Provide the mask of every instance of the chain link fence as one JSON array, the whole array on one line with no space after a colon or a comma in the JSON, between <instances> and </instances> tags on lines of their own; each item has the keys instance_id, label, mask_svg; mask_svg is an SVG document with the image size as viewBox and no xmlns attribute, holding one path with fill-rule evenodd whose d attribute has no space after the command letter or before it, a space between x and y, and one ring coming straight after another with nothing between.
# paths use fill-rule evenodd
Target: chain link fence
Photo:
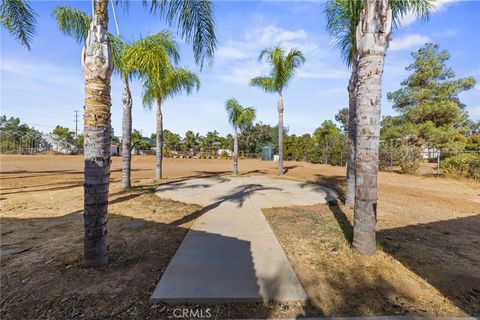
<instances>
[{"instance_id":1,"label":"chain link fence","mask_svg":"<svg viewBox=\"0 0 480 320\"><path fill-rule=\"evenodd\" d=\"M443 151L435 149L425 150L418 151L413 148L405 148L400 147L396 148L380 148L380 170L390 171L413 174L472 178L473 179L480 179L480 150L458 151Z\"/></svg>"}]
</instances>

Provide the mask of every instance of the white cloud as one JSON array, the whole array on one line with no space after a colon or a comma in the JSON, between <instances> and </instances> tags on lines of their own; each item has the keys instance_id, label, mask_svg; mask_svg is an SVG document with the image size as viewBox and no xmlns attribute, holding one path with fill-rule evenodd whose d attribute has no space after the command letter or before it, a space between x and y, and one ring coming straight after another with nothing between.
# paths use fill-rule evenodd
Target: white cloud
<instances>
[{"instance_id":1,"label":"white cloud","mask_svg":"<svg viewBox=\"0 0 480 320\"><path fill-rule=\"evenodd\" d=\"M218 48L216 54L217 58L227 60L240 60L248 58L257 59L260 49L280 45L284 47L288 50L292 48L298 48L305 54L310 56L320 54L320 46L314 42L308 39L308 35L304 29L293 30L289 30L278 27L275 25L269 25L271 26L253 28L245 32L245 33L240 40L229 40L226 45Z\"/></svg>"},{"instance_id":2,"label":"white cloud","mask_svg":"<svg viewBox=\"0 0 480 320\"><path fill-rule=\"evenodd\" d=\"M458 34L458 30L456 29L447 29L445 30L440 32L436 32L432 35L439 37L441 37L443 38L456 36Z\"/></svg>"},{"instance_id":3,"label":"white cloud","mask_svg":"<svg viewBox=\"0 0 480 320\"><path fill-rule=\"evenodd\" d=\"M461 0L436 0L433 5L433 10L432 8L431 14L433 14L442 10L443 10L449 5L456 2L463 1ZM405 27L411 24L417 20L417 16L412 12L409 12L400 19L400 25L401 27Z\"/></svg>"},{"instance_id":4,"label":"white cloud","mask_svg":"<svg viewBox=\"0 0 480 320\"><path fill-rule=\"evenodd\" d=\"M242 59L248 57L248 53L244 51L234 47L221 47L216 50L216 57L220 58L229 59Z\"/></svg>"},{"instance_id":5,"label":"white cloud","mask_svg":"<svg viewBox=\"0 0 480 320\"><path fill-rule=\"evenodd\" d=\"M480 119L480 106L478 107L467 108L469 109L467 110L470 116L475 119Z\"/></svg>"},{"instance_id":6,"label":"white cloud","mask_svg":"<svg viewBox=\"0 0 480 320\"><path fill-rule=\"evenodd\" d=\"M344 79L343 71L329 70L321 63L320 59L326 56L325 52L317 41L315 41L314 35L310 35L303 29L295 29L291 30L282 28L274 25L254 27L248 30L238 39L233 38L228 40L225 45L219 48L217 52L218 61L226 63L224 66L226 72L223 72L217 77L230 84L241 85L247 86L252 77L264 75L268 72L268 67L265 62L261 62L257 61L260 50L277 45L281 45L287 50L294 48L298 48L307 57L306 70L304 65L299 69L298 78ZM312 68L314 66L319 68Z\"/></svg>"},{"instance_id":7,"label":"white cloud","mask_svg":"<svg viewBox=\"0 0 480 320\"><path fill-rule=\"evenodd\" d=\"M248 86L251 79L266 73L268 68L265 64L261 64L257 62L250 62L239 65L236 65L229 68L225 74L219 77L226 82L233 84L239 85Z\"/></svg>"},{"instance_id":8,"label":"white cloud","mask_svg":"<svg viewBox=\"0 0 480 320\"><path fill-rule=\"evenodd\" d=\"M267 45L270 44L275 44L285 42L300 40L304 40L308 37L304 29L300 29L295 31L286 30L275 26L270 26L264 29L263 29L259 38L260 42ZM254 34L247 34L247 38L254 38L257 36Z\"/></svg>"},{"instance_id":9,"label":"white cloud","mask_svg":"<svg viewBox=\"0 0 480 320\"><path fill-rule=\"evenodd\" d=\"M429 42L432 40L427 36L426 36L418 34L408 34L403 36L396 38L393 39L390 44L389 50L393 51L400 50L409 49L416 46L420 46L426 44L424 43Z\"/></svg>"},{"instance_id":10,"label":"white cloud","mask_svg":"<svg viewBox=\"0 0 480 320\"><path fill-rule=\"evenodd\" d=\"M349 72L343 69L332 69L325 66L317 64L318 65L304 69L299 70L297 74L298 78L311 79L317 79L338 80L348 80L350 76Z\"/></svg>"}]
</instances>

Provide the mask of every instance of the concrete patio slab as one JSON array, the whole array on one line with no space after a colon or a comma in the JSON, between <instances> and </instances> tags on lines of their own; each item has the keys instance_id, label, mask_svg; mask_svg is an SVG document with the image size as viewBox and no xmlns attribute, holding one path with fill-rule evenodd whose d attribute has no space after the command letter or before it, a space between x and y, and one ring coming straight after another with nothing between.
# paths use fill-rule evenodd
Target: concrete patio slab
<instances>
[{"instance_id":1,"label":"concrete patio slab","mask_svg":"<svg viewBox=\"0 0 480 320\"><path fill-rule=\"evenodd\" d=\"M259 208L324 203L337 197L336 193L330 189L294 181L261 177L206 177L186 180L164 184L157 189L157 195L179 201L204 205L203 214L196 219L163 275L151 297L151 302L186 303L212 303L278 301L306 301L307 297L278 241Z\"/></svg>"}]
</instances>

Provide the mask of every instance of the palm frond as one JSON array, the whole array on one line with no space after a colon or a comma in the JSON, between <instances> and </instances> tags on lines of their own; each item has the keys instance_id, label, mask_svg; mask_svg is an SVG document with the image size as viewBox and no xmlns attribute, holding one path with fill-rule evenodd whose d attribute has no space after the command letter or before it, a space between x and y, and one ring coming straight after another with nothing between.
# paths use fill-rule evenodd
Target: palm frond
<instances>
[{"instance_id":1,"label":"palm frond","mask_svg":"<svg viewBox=\"0 0 480 320\"><path fill-rule=\"evenodd\" d=\"M326 4L324 11L327 19L327 24L326 28L332 39L334 46L338 48L346 65L350 67L353 61L357 58L356 47L356 28L360 21L360 16L365 4L365 0L329 0ZM402 18L408 14L413 14L423 20L427 20L432 9L433 9L435 0L390 0L389 3L392 9L393 23L394 27L399 27Z\"/></svg>"},{"instance_id":2,"label":"palm frond","mask_svg":"<svg viewBox=\"0 0 480 320\"><path fill-rule=\"evenodd\" d=\"M200 80L196 74L186 69L179 68L177 69L170 69L169 71L158 76L147 74L143 75L144 80L143 103L145 107L151 108L155 100L165 101L166 99L171 98L184 92L188 95L195 89L198 90L200 86Z\"/></svg>"},{"instance_id":3,"label":"palm frond","mask_svg":"<svg viewBox=\"0 0 480 320\"><path fill-rule=\"evenodd\" d=\"M242 114L242 118L241 123L239 127L242 131L246 129L252 125L256 117L256 109L253 107L246 107L248 108L244 108Z\"/></svg>"},{"instance_id":4,"label":"palm frond","mask_svg":"<svg viewBox=\"0 0 480 320\"><path fill-rule=\"evenodd\" d=\"M227 112L228 118L229 123L236 129L244 130L252 124L255 119L256 115L256 111L253 107L249 107L245 108L239 103L237 99L231 98L226 101L225 106Z\"/></svg>"},{"instance_id":5,"label":"palm frond","mask_svg":"<svg viewBox=\"0 0 480 320\"><path fill-rule=\"evenodd\" d=\"M281 92L286 86L295 73L296 69L303 64L306 60L302 52L297 49L291 49L286 56L285 51L280 45L272 48L262 50L259 56L260 60L265 59L267 63L271 66L271 70L268 76L257 77L251 80L250 85L262 88L267 92Z\"/></svg>"},{"instance_id":6,"label":"palm frond","mask_svg":"<svg viewBox=\"0 0 480 320\"><path fill-rule=\"evenodd\" d=\"M157 97L155 94L155 87L153 83L147 78L146 78L143 84L142 104L145 108L152 109L154 104L157 99Z\"/></svg>"},{"instance_id":7,"label":"palm frond","mask_svg":"<svg viewBox=\"0 0 480 320\"><path fill-rule=\"evenodd\" d=\"M327 2L324 10L327 18L327 31L332 38L334 46L340 50L342 58L347 66L350 67L352 62L356 59L356 28L360 21L360 14L364 6L365 2L364 0L331 0Z\"/></svg>"},{"instance_id":8,"label":"palm frond","mask_svg":"<svg viewBox=\"0 0 480 320\"><path fill-rule=\"evenodd\" d=\"M135 71L129 69L127 64L125 63L124 54L129 47L128 43L123 41L121 38L114 35L108 32L107 36L110 43L111 50L112 54L112 59L114 68L113 71L118 74L124 79L130 78L131 74Z\"/></svg>"},{"instance_id":9,"label":"palm frond","mask_svg":"<svg viewBox=\"0 0 480 320\"><path fill-rule=\"evenodd\" d=\"M251 79L250 84L252 86L258 87L262 89L267 92L276 92L276 87L275 87L273 79L270 77L258 77Z\"/></svg>"},{"instance_id":10,"label":"palm frond","mask_svg":"<svg viewBox=\"0 0 480 320\"><path fill-rule=\"evenodd\" d=\"M56 19L59 30L65 34L74 38L79 44L83 44L86 40L89 31L91 19L87 14L80 10L69 7L63 6L58 6L53 9L52 16Z\"/></svg>"},{"instance_id":11,"label":"palm frond","mask_svg":"<svg viewBox=\"0 0 480 320\"><path fill-rule=\"evenodd\" d=\"M154 35L145 38L131 44L124 51L122 61L122 66L126 71L130 73L132 72L138 75L147 76L155 82L155 80L163 77L173 69L169 58L171 58L175 61L178 61L179 57L178 48L176 43L170 33L165 30Z\"/></svg>"},{"instance_id":12,"label":"palm frond","mask_svg":"<svg viewBox=\"0 0 480 320\"><path fill-rule=\"evenodd\" d=\"M424 21L428 20L431 12L434 8L435 0L390 0L390 5L392 9L393 25L397 28L400 26L401 20L404 16L408 14L412 14Z\"/></svg>"},{"instance_id":13,"label":"palm frond","mask_svg":"<svg viewBox=\"0 0 480 320\"><path fill-rule=\"evenodd\" d=\"M14 37L24 46L29 50L31 49L30 44L36 32L36 22L37 14L32 8L29 1L23 0L2 0L0 7L0 20L2 24L8 31Z\"/></svg>"},{"instance_id":14,"label":"palm frond","mask_svg":"<svg viewBox=\"0 0 480 320\"><path fill-rule=\"evenodd\" d=\"M215 27L212 1L208 0L143 0L143 4L150 7L150 12L159 12L162 18L166 18L167 22L170 26L175 26L179 35L188 43L192 43L195 60L200 66L201 70L206 62L210 66L213 61L214 53L217 43L215 31Z\"/></svg>"},{"instance_id":15,"label":"palm frond","mask_svg":"<svg viewBox=\"0 0 480 320\"><path fill-rule=\"evenodd\" d=\"M199 90L200 86L200 81L198 76L194 73L186 69L179 68L173 70L166 75L165 79L160 80L159 86L162 87L163 99L176 96L184 91L188 96L194 89Z\"/></svg>"},{"instance_id":16,"label":"palm frond","mask_svg":"<svg viewBox=\"0 0 480 320\"><path fill-rule=\"evenodd\" d=\"M238 127L240 121L241 113L241 109L242 107L238 101L234 98L231 98L226 101L225 106L227 113L229 123L235 128L239 128Z\"/></svg>"}]
</instances>

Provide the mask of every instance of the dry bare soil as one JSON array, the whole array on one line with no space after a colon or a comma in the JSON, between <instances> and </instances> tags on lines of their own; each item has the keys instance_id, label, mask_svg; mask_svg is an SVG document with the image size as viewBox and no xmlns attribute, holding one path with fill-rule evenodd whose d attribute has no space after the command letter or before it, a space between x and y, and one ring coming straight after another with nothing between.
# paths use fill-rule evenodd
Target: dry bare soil
<instances>
[{"instance_id":1,"label":"dry bare soil","mask_svg":"<svg viewBox=\"0 0 480 320\"><path fill-rule=\"evenodd\" d=\"M154 156L133 157L133 190L120 193L120 158L113 158L109 215L109 266L96 270L83 268L83 224L82 217L83 195L83 156L35 155L1 155L0 160L1 184L0 202L1 228L1 319L157 319L172 318L173 310L180 306L150 305L148 299L156 284L201 208L159 198L154 195ZM217 319L241 317L255 318L272 317L363 315L410 315L427 316L480 315L480 184L472 181L400 175L393 173L380 173L379 194L378 254L373 257L360 257L350 250L352 211L339 204L265 210L265 214L286 252L310 299L307 305L288 305L274 304L189 306L189 308L211 308L212 317ZM164 159L166 182L185 177L230 174L232 163L226 160ZM295 162L286 162L286 178L326 184L341 191L345 188L344 168ZM241 175L276 175L275 164L256 160L240 160Z\"/></svg>"}]
</instances>

